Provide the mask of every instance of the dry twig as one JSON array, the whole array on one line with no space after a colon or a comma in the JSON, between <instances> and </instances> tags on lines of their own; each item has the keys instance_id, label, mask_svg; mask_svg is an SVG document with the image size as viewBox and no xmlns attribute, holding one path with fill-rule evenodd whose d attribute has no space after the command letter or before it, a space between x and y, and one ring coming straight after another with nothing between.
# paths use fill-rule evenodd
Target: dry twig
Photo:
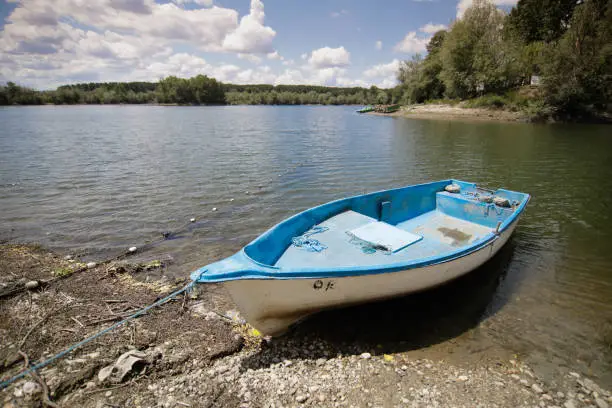
<instances>
[{"instance_id":1,"label":"dry twig","mask_svg":"<svg viewBox=\"0 0 612 408\"><path fill-rule=\"evenodd\" d=\"M38 382L42 389L43 393L43 404L53 408L59 408L59 406L49 399L49 391L48 387L46 383L34 369L30 373L34 380ZM27 354L19 350L18 352L24 359L24 363L25 369L29 369L29 358Z\"/></svg>"}]
</instances>

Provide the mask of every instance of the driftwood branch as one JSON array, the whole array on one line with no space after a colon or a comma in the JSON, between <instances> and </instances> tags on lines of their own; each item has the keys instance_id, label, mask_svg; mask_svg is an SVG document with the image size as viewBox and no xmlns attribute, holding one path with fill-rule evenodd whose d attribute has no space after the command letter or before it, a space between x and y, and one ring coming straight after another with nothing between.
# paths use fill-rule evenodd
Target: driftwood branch
<instances>
[{"instance_id":1,"label":"driftwood branch","mask_svg":"<svg viewBox=\"0 0 612 408\"><path fill-rule=\"evenodd\" d=\"M38 382L42 389L43 393L43 404L53 408L60 408L57 404L50 400L48 387L46 383L34 369L30 373L34 380ZM19 350L18 352L24 359L24 363L25 369L29 369L29 358L27 354Z\"/></svg>"}]
</instances>

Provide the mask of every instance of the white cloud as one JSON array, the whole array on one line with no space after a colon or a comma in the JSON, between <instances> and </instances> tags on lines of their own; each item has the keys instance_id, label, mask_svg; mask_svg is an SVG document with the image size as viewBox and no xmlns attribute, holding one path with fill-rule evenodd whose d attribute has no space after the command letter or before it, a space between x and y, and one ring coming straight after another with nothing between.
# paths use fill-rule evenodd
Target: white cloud
<instances>
[{"instance_id":1,"label":"white cloud","mask_svg":"<svg viewBox=\"0 0 612 408\"><path fill-rule=\"evenodd\" d=\"M376 40L375 46L377 50L381 50L383 45L382 41L378 40L377 42Z\"/></svg>"},{"instance_id":2,"label":"white cloud","mask_svg":"<svg viewBox=\"0 0 612 408\"><path fill-rule=\"evenodd\" d=\"M310 58L308 60L309 64L317 68L328 68L349 66L350 62L350 54L343 46L336 48L325 47L312 51Z\"/></svg>"},{"instance_id":3,"label":"white cloud","mask_svg":"<svg viewBox=\"0 0 612 408\"><path fill-rule=\"evenodd\" d=\"M446 25L442 24L434 24L430 22L426 24L419 29L422 32L430 34L434 34L439 31L444 30L448 28Z\"/></svg>"},{"instance_id":4,"label":"white cloud","mask_svg":"<svg viewBox=\"0 0 612 408\"><path fill-rule=\"evenodd\" d=\"M457 18L461 18L465 12L472 4L474 0L459 0L459 1L456 7L457 11ZM492 0L492 4L493 3L498 6L513 6L517 4L518 0Z\"/></svg>"},{"instance_id":5,"label":"white cloud","mask_svg":"<svg viewBox=\"0 0 612 408\"><path fill-rule=\"evenodd\" d=\"M333 19L334 18L340 17L340 16L349 14L349 12L347 10L343 9L342 10L335 12L330 13L330 15Z\"/></svg>"},{"instance_id":6,"label":"white cloud","mask_svg":"<svg viewBox=\"0 0 612 408\"><path fill-rule=\"evenodd\" d=\"M277 51L273 51L275 52L269 53L268 52L267 57L268 59L277 60L284 60L284 59Z\"/></svg>"},{"instance_id":7,"label":"white cloud","mask_svg":"<svg viewBox=\"0 0 612 408\"><path fill-rule=\"evenodd\" d=\"M416 31L411 31L405 36L403 40L398 43L394 48L395 51L405 53L411 54L422 53L426 51L426 45L428 44L430 37L418 37Z\"/></svg>"},{"instance_id":8,"label":"white cloud","mask_svg":"<svg viewBox=\"0 0 612 408\"><path fill-rule=\"evenodd\" d=\"M248 54L238 53L237 55L239 59L241 59L249 61L253 63L258 64L262 62L262 58L256 55L252 54Z\"/></svg>"},{"instance_id":9,"label":"white cloud","mask_svg":"<svg viewBox=\"0 0 612 408\"><path fill-rule=\"evenodd\" d=\"M391 75L395 75L399 69L400 61L397 59L395 59L390 62L386 64L381 64L375 65L371 67L363 72L364 76L369 78L378 77L387 77Z\"/></svg>"},{"instance_id":10,"label":"white cloud","mask_svg":"<svg viewBox=\"0 0 612 408\"><path fill-rule=\"evenodd\" d=\"M223 48L226 50L239 52L262 53L268 54L273 52L272 43L276 33L271 27L264 26L264 19L265 15L263 2L260 0L251 0L250 13L241 19L239 27L225 38L223 42Z\"/></svg>"},{"instance_id":11,"label":"white cloud","mask_svg":"<svg viewBox=\"0 0 612 408\"><path fill-rule=\"evenodd\" d=\"M188 4L192 3L200 6L207 7L211 7L213 4L213 0L172 0L173 3L180 5Z\"/></svg>"},{"instance_id":12,"label":"white cloud","mask_svg":"<svg viewBox=\"0 0 612 408\"><path fill-rule=\"evenodd\" d=\"M392 87L396 85L396 76L399 69L400 63L399 59L395 59L391 61L392 62L375 65L367 69L363 72L363 76L370 79L372 83L382 88L388 88Z\"/></svg>"}]
</instances>

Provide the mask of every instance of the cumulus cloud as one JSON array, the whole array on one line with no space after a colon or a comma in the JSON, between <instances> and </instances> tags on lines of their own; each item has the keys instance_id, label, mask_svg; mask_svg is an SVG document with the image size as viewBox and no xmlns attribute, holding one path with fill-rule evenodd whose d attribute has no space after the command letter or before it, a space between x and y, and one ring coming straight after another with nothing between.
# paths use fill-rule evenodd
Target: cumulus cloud
<instances>
[{"instance_id":1,"label":"cumulus cloud","mask_svg":"<svg viewBox=\"0 0 612 408\"><path fill-rule=\"evenodd\" d=\"M277 60L284 60L284 59L277 51L273 51L275 52L269 53L268 52L267 57L268 59Z\"/></svg>"},{"instance_id":2,"label":"cumulus cloud","mask_svg":"<svg viewBox=\"0 0 612 408\"><path fill-rule=\"evenodd\" d=\"M449 28L443 24L435 24L430 22L419 28L419 31L428 35L419 34L415 31L409 32L394 48L395 51L411 54L422 53L426 52L426 47L430 40L432 35L437 32Z\"/></svg>"},{"instance_id":3,"label":"cumulus cloud","mask_svg":"<svg viewBox=\"0 0 612 408\"><path fill-rule=\"evenodd\" d=\"M377 50L381 50L383 45L382 41L378 40L377 42L376 40L375 46Z\"/></svg>"},{"instance_id":4,"label":"cumulus cloud","mask_svg":"<svg viewBox=\"0 0 612 408\"><path fill-rule=\"evenodd\" d=\"M274 52L272 45L276 32L270 27L264 26L264 19L265 15L263 2L260 0L251 0L250 13L241 19L239 27L225 38L223 42L223 48L226 50L239 52L262 53L266 54Z\"/></svg>"},{"instance_id":5,"label":"cumulus cloud","mask_svg":"<svg viewBox=\"0 0 612 408\"><path fill-rule=\"evenodd\" d=\"M276 33L272 28L264 25L264 8L261 0L252 0L249 13L240 19L237 10L215 6L212 0L174 0L160 5L153 0L98 0L90 2L79 0L56 0L51 4L46 0L16 0L16 7L6 18L6 23L0 33L0 81L16 80L23 84L46 88L63 83L80 81L113 80L156 80L160 76L204 73L219 76L220 81L237 78L233 71L239 67L223 64L214 67L195 54L201 52L236 53L239 58L259 64L265 55L270 59L283 59L271 46ZM175 46L188 46L192 54L174 52ZM255 79L270 79L266 77L257 77L259 71L255 70L249 76ZM186 4L201 6L185 8Z\"/></svg>"},{"instance_id":6,"label":"cumulus cloud","mask_svg":"<svg viewBox=\"0 0 612 408\"><path fill-rule=\"evenodd\" d=\"M457 13L457 18L461 18L465 12L472 4L474 0L459 0L459 1L456 7ZM515 6L519 0L491 0L495 5L500 6Z\"/></svg>"},{"instance_id":7,"label":"cumulus cloud","mask_svg":"<svg viewBox=\"0 0 612 408\"><path fill-rule=\"evenodd\" d=\"M381 64L375 65L371 67L363 72L364 76L369 78L376 77L387 77L390 75L395 75L399 69L400 61L397 59L395 59L390 62L385 64Z\"/></svg>"},{"instance_id":8,"label":"cumulus cloud","mask_svg":"<svg viewBox=\"0 0 612 408\"><path fill-rule=\"evenodd\" d=\"M248 61L253 63L258 64L262 62L262 58L257 55L252 54L248 54L238 53L237 55L239 59L247 60Z\"/></svg>"},{"instance_id":9,"label":"cumulus cloud","mask_svg":"<svg viewBox=\"0 0 612 408\"><path fill-rule=\"evenodd\" d=\"M448 28L447 26L443 24L439 24L427 23L419 29L422 32L430 34L434 34L439 31L444 30Z\"/></svg>"},{"instance_id":10,"label":"cumulus cloud","mask_svg":"<svg viewBox=\"0 0 612 408\"><path fill-rule=\"evenodd\" d=\"M426 45L428 44L430 37L419 37L416 31L410 31L394 48L395 51L405 53L411 54L422 53L426 51Z\"/></svg>"},{"instance_id":11,"label":"cumulus cloud","mask_svg":"<svg viewBox=\"0 0 612 408\"><path fill-rule=\"evenodd\" d=\"M186 4L190 4L190 3L205 7L211 7L213 4L213 0L172 0L172 2L181 5Z\"/></svg>"},{"instance_id":12,"label":"cumulus cloud","mask_svg":"<svg viewBox=\"0 0 612 408\"><path fill-rule=\"evenodd\" d=\"M314 67L319 69L326 68L342 67L350 65L350 54L342 45L341 47L335 48L325 47L314 50L308 60L309 64Z\"/></svg>"},{"instance_id":13,"label":"cumulus cloud","mask_svg":"<svg viewBox=\"0 0 612 408\"><path fill-rule=\"evenodd\" d=\"M379 87L384 88L388 88L392 87L396 85L396 76L399 69L400 63L399 59L394 59L388 63L378 64L371 67L367 69L363 72L363 76L368 79Z\"/></svg>"}]
</instances>

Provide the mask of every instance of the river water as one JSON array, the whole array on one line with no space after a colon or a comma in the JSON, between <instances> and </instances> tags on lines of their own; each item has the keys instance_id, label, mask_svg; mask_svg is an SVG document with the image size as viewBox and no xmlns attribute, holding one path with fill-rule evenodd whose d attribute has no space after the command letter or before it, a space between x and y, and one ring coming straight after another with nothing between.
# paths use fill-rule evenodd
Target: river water
<instances>
[{"instance_id":1,"label":"river water","mask_svg":"<svg viewBox=\"0 0 612 408\"><path fill-rule=\"evenodd\" d=\"M88 259L103 259L161 237L161 232L181 230L171 238L140 253L140 259L162 258L172 262L165 274L182 277L194 269L236 251L266 229L290 215L317 204L355 194L451 177L531 193L532 199L511 242L501 254L471 277L430 294L412 296L392 318L396 324L412 326L409 331L396 331L391 339L415 348L462 338L468 352L495 346L533 362L544 371L571 368L598 379L604 386L612 384L612 138L610 127L595 125L543 125L422 120L357 115L354 107L270 107L46 106L0 108L0 240L11 242L35 242ZM363 324L376 325L377 317L367 318L367 310L381 311L372 306L351 319L334 312L318 319L334 322L358 319ZM343 327L345 337L359 334Z\"/></svg>"}]
</instances>

